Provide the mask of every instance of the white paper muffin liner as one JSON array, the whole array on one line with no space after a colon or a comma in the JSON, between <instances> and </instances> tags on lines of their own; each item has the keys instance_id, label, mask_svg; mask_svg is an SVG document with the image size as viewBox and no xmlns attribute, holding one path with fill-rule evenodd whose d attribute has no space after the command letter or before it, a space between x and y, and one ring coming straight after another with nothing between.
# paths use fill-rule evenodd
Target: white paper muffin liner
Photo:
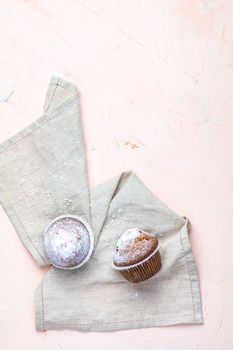
<instances>
[{"instance_id":1,"label":"white paper muffin liner","mask_svg":"<svg viewBox=\"0 0 233 350\"><path fill-rule=\"evenodd\" d=\"M143 260L135 264L128 266L117 266L113 263L112 265L114 269L119 271L129 282L136 283L144 281L150 278L156 274L161 268L162 265L161 260L161 256L159 251L160 245L158 244L157 248L146 258Z\"/></svg>"}]
</instances>

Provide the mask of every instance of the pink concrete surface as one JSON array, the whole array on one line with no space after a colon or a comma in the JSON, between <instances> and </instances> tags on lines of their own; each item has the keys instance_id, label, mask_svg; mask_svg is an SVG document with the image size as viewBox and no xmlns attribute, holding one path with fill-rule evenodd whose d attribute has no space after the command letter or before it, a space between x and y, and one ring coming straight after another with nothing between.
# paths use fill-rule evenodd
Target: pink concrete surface
<instances>
[{"instance_id":1,"label":"pink concrete surface","mask_svg":"<svg viewBox=\"0 0 233 350\"><path fill-rule=\"evenodd\" d=\"M0 209L0 350L30 349L39 350L71 349L104 350L162 350L166 349L181 350L229 350L233 349L233 267L232 258L233 230L233 154L233 0L84 0L0 0L0 141L3 141L35 120L42 114L43 100L50 77L55 74L71 81L77 85L81 94L81 107L87 150L90 184L93 185L106 180L124 170L133 169L158 197L165 202L179 214L189 217L192 224L190 237L200 276L205 324L201 326L180 326L102 333L84 333L69 330L51 331L41 333L35 332L33 298L35 289L46 271L38 267L22 244L4 211Z\"/></svg>"}]
</instances>

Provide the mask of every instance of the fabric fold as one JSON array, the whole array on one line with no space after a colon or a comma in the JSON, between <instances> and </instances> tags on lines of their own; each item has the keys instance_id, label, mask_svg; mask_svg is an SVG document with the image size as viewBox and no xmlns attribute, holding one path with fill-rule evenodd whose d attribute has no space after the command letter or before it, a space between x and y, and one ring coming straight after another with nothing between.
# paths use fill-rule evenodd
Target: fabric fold
<instances>
[{"instance_id":1,"label":"fabric fold","mask_svg":"<svg viewBox=\"0 0 233 350\"><path fill-rule=\"evenodd\" d=\"M0 145L0 201L26 247L40 266L50 265L43 248L43 231L56 216L68 214L80 216L92 226L95 239L95 248L90 260L78 270L67 271L51 267L36 290L35 297L36 327L38 331L66 328L87 331L110 331L124 329L171 325L183 323L198 324L203 322L201 299L198 275L188 235L190 224L188 219L177 214L151 192L137 175L131 171L124 172L105 182L90 189L88 184L87 167L81 121L79 93L74 85L58 77L52 77L46 95L44 106L45 114L28 127ZM138 284L130 283L111 266L116 243L122 233L132 227L138 227L157 236L161 245L162 269L152 278Z\"/></svg>"},{"instance_id":2,"label":"fabric fold","mask_svg":"<svg viewBox=\"0 0 233 350\"><path fill-rule=\"evenodd\" d=\"M26 247L39 265L44 266L49 264L42 245L42 237L45 227L58 215L78 213L90 223L89 189L87 178L85 154L80 116L79 94L73 85L57 77L52 77L48 89L45 101L45 114L29 126L5 142L0 147L0 197L1 203L10 218Z\"/></svg>"}]
</instances>

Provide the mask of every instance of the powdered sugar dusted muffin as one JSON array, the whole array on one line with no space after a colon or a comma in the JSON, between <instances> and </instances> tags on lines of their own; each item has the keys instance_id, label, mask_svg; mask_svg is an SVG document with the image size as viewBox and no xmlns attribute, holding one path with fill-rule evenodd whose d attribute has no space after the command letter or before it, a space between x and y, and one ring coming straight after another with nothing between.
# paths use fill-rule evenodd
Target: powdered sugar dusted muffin
<instances>
[{"instance_id":1,"label":"powdered sugar dusted muffin","mask_svg":"<svg viewBox=\"0 0 233 350\"><path fill-rule=\"evenodd\" d=\"M120 238L117 243L115 254L113 260L114 268L120 271L123 276L130 282L140 282L148 279L154 275L160 270L161 266L161 257L159 251L159 242L155 236L137 228L133 228L126 231Z\"/></svg>"},{"instance_id":2,"label":"powdered sugar dusted muffin","mask_svg":"<svg viewBox=\"0 0 233 350\"><path fill-rule=\"evenodd\" d=\"M76 216L70 215L61 216L52 221L49 226L44 233L44 248L48 258L53 265L58 268L67 269L74 269L79 267L83 265L89 258L92 252L93 248L93 234L91 229L89 225L81 218Z\"/></svg>"}]
</instances>

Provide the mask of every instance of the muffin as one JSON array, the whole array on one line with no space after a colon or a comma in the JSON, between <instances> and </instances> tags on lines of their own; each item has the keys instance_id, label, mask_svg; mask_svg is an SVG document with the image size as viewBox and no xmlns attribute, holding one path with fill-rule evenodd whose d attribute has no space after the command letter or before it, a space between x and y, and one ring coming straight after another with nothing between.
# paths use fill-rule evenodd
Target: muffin
<instances>
[{"instance_id":1,"label":"muffin","mask_svg":"<svg viewBox=\"0 0 233 350\"><path fill-rule=\"evenodd\" d=\"M93 244L94 240L92 231L89 225L81 218L76 216L70 215L61 216L52 221L44 233L44 248L47 256L49 260L55 267L63 269L76 269L82 266L90 257L92 253L93 249Z\"/></svg>"},{"instance_id":2,"label":"muffin","mask_svg":"<svg viewBox=\"0 0 233 350\"><path fill-rule=\"evenodd\" d=\"M126 231L120 238L117 243L115 254L113 260L113 265L114 269L118 270L129 282L133 282L135 283L144 281L150 278L156 274L161 268L161 257L159 251L159 242L155 236L137 228L133 228Z\"/></svg>"}]
</instances>

